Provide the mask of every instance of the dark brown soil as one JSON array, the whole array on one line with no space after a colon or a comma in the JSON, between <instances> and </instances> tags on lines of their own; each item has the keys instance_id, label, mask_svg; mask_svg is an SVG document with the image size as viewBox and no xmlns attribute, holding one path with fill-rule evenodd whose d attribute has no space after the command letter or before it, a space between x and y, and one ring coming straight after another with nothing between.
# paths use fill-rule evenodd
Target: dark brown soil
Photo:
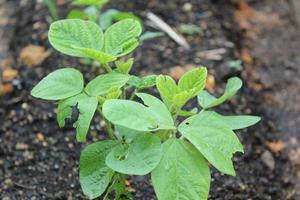
<instances>
[{"instance_id":1,"label":"dark brown soil","mask_svg":"<svg viewBox=\"0 0 300 200\"><path fill-rule=\"evenodd\" d=\"M157 38L144 42L135 53L136 61L134 74L169 73L177 66L184 68L191 64L208 66L209 71L216 79L216 94L221 91L227 78L234 75L241 77L245 84L240 94L233 100L219 109L222 113L239 114L253 114L262 116L262 122L249 129L240 131L239 135L245 147L245 154L237 154L234 158L237 173L236 177L224 176L213 169L210 199L228 200L261 199L299 199L300 184L299 175L300 158L299 141L300 122L299 117L300 110L299 103L300 85L299 78L299 33L291 1L281 0L248 1L250 6L263 13L279 15L280 23L269 26L256 22L252 24L255 29L260 29L256 38L249 38L234 18L235 13L239 8L238 4L223 0L170 0L132 1L118 0L109 4L105 8L115 7L121 10L133 11L144 18L146 12L150 11L158 15L173 27L178 28L181 23L193 23L202 26L202 33L191 36L185 36L191 46L191 50L186 51L168 37ZM97 70L86 65L80 64L79 60L62 55L53 50L51 56L37 67L29 67L17 61L22 48L30 44L43 46L47 49L52 49L46 38L48 26L45 17L49 12L42 4L35 1L9 1L10 5L4 9L12 9L11 18L17 19L8 27L0 27L2 29L6 28L9 33L9 51L14 61L13 68L18 70L19 76L13 81L14 91L0 97L0 199L84 199L78 182L78 162L81 150L86 144L105 138L105 133L100 125L101 118L97 116L92 124L87 142L83 144L76 143L74 130L70 128L60 129L56 123L55 104L31 98L29 91L43 76L60 67L71 66L78 68L84 73L87 80L94 76ZM135 199L156 199L148 177L131 177L130 186L134 191ZM228 61L237 59L246 47L255 61L245 64L241 72L228 67ZM223 47L226 53L222 54L220 61L199 57L199 52ZM267 144L280 141L287 145L283 150L276 152ZM67 4L60 6L60 14L63 18L70 6ZM184 11L187 1L192 5L192 10ZM0 11L4 8L5 0L0 0ZM146 25L146 30L153 30Z\"/></svg>"}]
</instances>

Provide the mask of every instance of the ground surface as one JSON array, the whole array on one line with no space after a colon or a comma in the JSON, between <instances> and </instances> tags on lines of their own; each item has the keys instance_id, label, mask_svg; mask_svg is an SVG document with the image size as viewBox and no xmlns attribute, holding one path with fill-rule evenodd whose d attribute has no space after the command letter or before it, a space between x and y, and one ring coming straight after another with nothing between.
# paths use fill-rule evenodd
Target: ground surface
<instances>
[{"instance_id":1,"label":"ground surface","mask_svg":"<svg viewBox=\"0 0 300 200\"><path fill-rule=\"evenodd\" d=\"M191 50L186 51L167 37L158 38L144 42L137 51L134 74L168 73L176 77L193 66L202 64L208 67L211 77L215 78L216 86L210 82L210 90L216 94L220 93L228 77L236 75L243 79L245 86L237 97L219 109L222 113L239 114L243 113L260 115L263 119L261 123L247 130L240 131L239 135L245 147L245 154L234 156L237 177L224 176L213 170L213 175L210 199L299 199L300 183L299 177L300 159L299 137L300 123L300 105L299 56L300 40L296 15L292 1L279 0L249 1L247 5L240 1L196 0L188 1L180 0L160 1L153 0L149 1L115 1L107 6L129 11L133 11L143 17L148 10L158 15L173 27L178 28L181 23L193 23L202 27L202 33L191 36L184 35L191 46ZM46 34L48 27L45 17L47 10L42 4L34 1L0 1L0 71L16 70L18 74L8 81L3 81L2 85L11 86L0 99L0 199L83 199L78 180L78 162L81 149L87 144L76 144L74 131L70 128L59 129L55 119L54 104L34 99L29 96L29 91L43 76L60 67L67 66L74 66L85 73L86 79L90 79L97 70L79 63L77 59L64 56L52 50L47 40ZM30 67L20 57L21 49L30 44L37 45L51 51L51 55L35 67ZM129 185L134 191L135 199L156 199L147 177L132 177ZM100 125L101 118L96 116L88 138L88 143L104 138L105 134ZM228 68L228 61L241 58L244 62L242 71ZM204 51L219 48L223 53L217 55L218 60L213 60ZM60 5L60 16L64 16L69 4Z\"/></svg>"}]
</instances>

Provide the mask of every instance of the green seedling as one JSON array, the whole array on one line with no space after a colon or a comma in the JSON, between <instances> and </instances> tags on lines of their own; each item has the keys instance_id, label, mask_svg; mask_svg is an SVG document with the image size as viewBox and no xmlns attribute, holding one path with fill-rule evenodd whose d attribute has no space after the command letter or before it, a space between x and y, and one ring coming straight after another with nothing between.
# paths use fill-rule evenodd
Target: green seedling
<instances>
[{"instance_id":1,"label":"green seedling","mask_svg":"<svg viewBox=\"0 0 300 200\"><path fill-rule=\"evenodd\" d=\"M110 26L111 26L114 21L120 21L126 19L133 19L138 21L142 24L142 20L136 15L131 12L125 12L115 9L108 9L104 11L102 11L102 7L110 1L108 0L75 0L72 4L79 6L85 6L85 9L81 10L75 9L70 11L67 16L67 19L87 19L96 23L99 24L102 29L105 30ZM149 31L142 34L141 39L142 40L147 40L158 37L164 36L164 33L160 32L153 32Z\"/></svg>"},{"instance_id":2,"label":"green seedling","mask_svg":"<svg viewBox=\"0 0 300 200\"><path fill-rule=\"evenodd\" d=\"M101 197L105 199L132 199L132 194L126 190L125 180L128 175L141 175L151 174L151 180L158 200L171 200L178 199L200 200L208 198L211 179L209 163L222 173L234 176L235 172L232 160L234 152L243 152L243 147L233 130L245 128L258 122L261 118L254 116L227 116L216 113L213 109L233 96L242 86L241 79L234 77L228 80L224 93L219 97L215 97L204 90L206 82L207 72L206 67L198 67L184 74L178 82L166 75L139 77L128 74L134 65L134 60L131 58L124 61L124 56L132 52L139 44L139 39L142 29L141 25L137 20L129 19L122 20L108 27L105 32L94 22L77 19L68 19L54 22L50 27L49 34L49 41L55 49L64 54L81 58L89 58L98 62L107 72L86 83L81 72L71 67L67 67L56 70L45 77L32 89L31 95L37 98L57 102L57 120L60 127L64 127L67 120L73 118L73 125L76 130L76 137L78 142L85 142L91 122L97 111L106 123L107 139L87 145L81 153L80 160L80 182L83 193L90 199ZM198 98L198 105L190 111L184 109L184 105L193 98ZM162 100L143 91L144 89L156 87ZM75 119L74 108L77 110Z\"/></svg>"}]
</instances>

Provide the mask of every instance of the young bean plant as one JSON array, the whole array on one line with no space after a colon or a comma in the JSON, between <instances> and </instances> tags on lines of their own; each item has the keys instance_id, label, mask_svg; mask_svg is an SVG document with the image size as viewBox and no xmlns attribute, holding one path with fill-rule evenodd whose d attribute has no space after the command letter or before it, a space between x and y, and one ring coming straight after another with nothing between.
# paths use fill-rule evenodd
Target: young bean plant
<instances>
[{"instance_id":1,"label":"young bean plant","mask_svg":"<svg viewBox=\"0 0 300 200\"><path fill-rule=\"evenodd\" d=\"M219 105L234 95L242 86L242 81L237 77L229 78L224 93L218 98L204 90L206 82L207 72L206 67L199 67L185 73L178 82L166 75L152 75L140 77L129 74L134 62L133 57L124 61L124 56L132 52L139 44L139 37L142 31L140 23L132 19L125 19L110 26L104 33L98 25L93 22L76 19L67 19L54 22L50 27L48 36L51 44L57 51L70 56L94 59L100 63L107 73L101 74L86 84L81 73L72 67L61 68L51 73L41 80L31 91L31 95L37 98L55 101L57 105L57 120L60 127L64 127L67 120L74 117L74 108L78 110L75 121L73 125L76 130L76 137L78 142L85 142L90 124L97 110L106 124L107 140L100 141L87 145L81 153L80 160L80 182L83 192L88 198L93 199L101 196L104 199L132 199L132 195L126 189L125 181L128 175L142 175L151 174L151 181L158 199L163 200L185 199L194 200L208 198L210 187L210 174L209 163L222 173L234 176L235 172L231 156L236 152L243 152L243 147L233 130L241 129L257 123L261 118L247 115L235 116L225 116L214 111L213 108ZM183 108L186 103L196 97L201 110L194 109L190 111ZM162 100L150 94L144 93L142 90L153 87L157 89Z\"/></svg>"}]
</instances>

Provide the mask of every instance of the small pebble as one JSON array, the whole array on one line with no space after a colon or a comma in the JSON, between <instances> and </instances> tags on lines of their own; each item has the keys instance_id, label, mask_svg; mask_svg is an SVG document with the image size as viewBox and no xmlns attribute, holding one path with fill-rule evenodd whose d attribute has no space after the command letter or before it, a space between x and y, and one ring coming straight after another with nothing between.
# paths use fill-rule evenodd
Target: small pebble
<instances>
[{"instance_id":1,"label":"small pebble","mask_svg":"<svg viewBox=\"0 0 300 200\"><path fill-rule=\"evenodd\" d=\"M17 143L15 147L17 151L18 150L26 150L30 147L26 144L24 143Z\"/></svg>"},{"instance_id":2,"label":"small pebble","mask_svg":"<svg viewBox=\"0 0 300 200\"><path fill-rule=\"evenodd\" d=\"M183 10L186 12L188 12L192 10L192 4L190 3L185 3L183 6Z\"/></svg>"}]
</instances>

